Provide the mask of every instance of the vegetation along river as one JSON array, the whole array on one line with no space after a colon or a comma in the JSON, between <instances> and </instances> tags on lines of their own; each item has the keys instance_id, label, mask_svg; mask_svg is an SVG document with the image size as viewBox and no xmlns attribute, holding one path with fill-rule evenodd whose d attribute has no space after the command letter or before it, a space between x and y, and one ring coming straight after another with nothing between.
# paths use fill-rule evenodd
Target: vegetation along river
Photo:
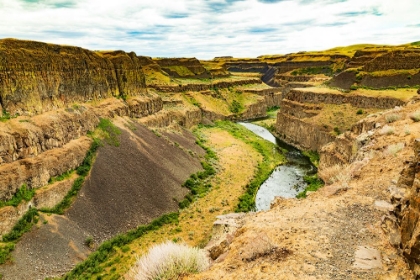
<instances>
[{"instance_id":1,"label":"vegetation along river","mask_svg":"<svg viewBox=\"0 0 420 280\"><path fill-rule=\"evenodd\" d=\"M300 192L304 190L307 185L303 179L304 175L311 175L316 173L316 168L311 164L310 160L295 148L279 140L263 127L250 123L238 122L254 133L267 140L277 145L278 148L286 152L287 164L276 167L275 169L268 179L261 185L256 197L256 210L258 211L269 210L271 203L276 196L280 196L286 198L291 198L296 196ZM273 152L278 152L277 150L273 150Z\"/></svg>"}]
</instances>

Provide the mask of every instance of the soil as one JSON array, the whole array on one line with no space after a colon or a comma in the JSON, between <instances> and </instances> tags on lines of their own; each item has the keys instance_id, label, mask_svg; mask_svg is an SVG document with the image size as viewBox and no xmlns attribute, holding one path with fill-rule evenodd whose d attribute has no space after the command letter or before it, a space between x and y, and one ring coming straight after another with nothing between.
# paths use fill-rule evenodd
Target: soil
<instances>
[{"instance_id":1,"label":"soil","mask_svg":"<svg viewBox=\"0 0 420 280\"><path fill-rule=\"evenodd\" d=\"M37 226L32 229L32 231L24 235L17 245L12 254L13 264L8 264L0 266L0 272L3 276L3 279L17 280L26 279L36 280L48 277L60 276L70 270L79 262L85 259L91 251L84 243L89 234L80 229L74 222L69 220L65 216L54 215L48 216L43 214Z\"/></svg>"},{"instance_id":2,"label":"soil","mask_svg":"<svg viewBox=\"0 0 420 280\"><path fill-rule=\"evenodd\" d=\"M120 143L118 147L107 145L100 149L89 177L86 181L83 188L74 204L65 215L77 223L82 228L91 233L97 243L101 242L117 234L147 223L163 214L178 210L178 201L182 200L188 190L180 186L192 174L201 169L200 158L193 157L180 148L170 144L162 137L158 137L146 127L138 124L131 130L124 126L122 120L119 126L122 132Z\"/></svg>"}]
</instances>

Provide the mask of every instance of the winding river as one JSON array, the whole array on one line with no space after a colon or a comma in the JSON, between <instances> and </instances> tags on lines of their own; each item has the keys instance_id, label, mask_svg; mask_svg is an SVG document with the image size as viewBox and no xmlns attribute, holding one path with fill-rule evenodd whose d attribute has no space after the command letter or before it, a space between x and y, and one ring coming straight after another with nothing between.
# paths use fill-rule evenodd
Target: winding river
<instances>
[{"instance_id":1,"label":"winding river","mask_svg":"<svg viewBox=\"0 0 420 280\"><path fill-rule=\"evenodd\" d=\"M286 151L287 164L276 167L272 174L270 176L261 186L256 197L256 210L258 211L269 210L271 203L276 196L280 196L286 198L293 198L307 186L303 179L304 175L314 174L317 170L311 163L308 158L295 148L279 140L263 127L251 123L239 122L239 124L244 126L251 131L263 138L277 145L279 149Z\"/></svg>"}]
</instances>

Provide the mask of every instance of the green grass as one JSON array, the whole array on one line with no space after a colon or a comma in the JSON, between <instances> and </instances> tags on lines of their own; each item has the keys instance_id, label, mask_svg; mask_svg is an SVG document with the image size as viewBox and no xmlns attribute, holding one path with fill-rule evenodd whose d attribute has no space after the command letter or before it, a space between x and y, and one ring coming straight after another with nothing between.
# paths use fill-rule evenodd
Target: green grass
<instances>
[{"instance_id":1,"label":"green grass","mask_svg":"<svg viewBox=\"0 0 420 280\"><path fill-rule=\"evenodd\" d=\"M270 175L276 166L286 162L285 156L277 152L273 153L276 148L274 144L261 138L242 126L228 121L216 121L216 127L218 127L229 132L233 136L251 146L262 155L263 159L257 166L257 170L251 182L246 185L244 194L239 198L239 202L234 212L247 212L255 209L255 197L258 190L261 185Z\"/></svg>"},{"instance_id":2,"label":"green grass","mask_svg":"<svg viewBox=\"0 0 420 280\"><path fill-rule=\"evenodd\" d=\"M121 130L114 125L109 119L101 118L99 123L97 127L99 129L103 132L103 138L106 143L117 147L121 144L120 143L119 135L121 135Z\"/></svg>"},{"instance_id":3,"label":"green grass","mask_svg":"<svg viewBox=\"0 0 420 280\"><path fill-rule=\"evenodd\" d=\"M48 182L50 184L52 184L56 182L62 181L71 177L71 176L74 172L74 170L70 170L66 172L65 172L60 175L53 177L50 178Z\"/></svg>"},{"instance_id":4,"label":"green grass","mask_svg":"<svg viewBox=\"0 0 420 280\"><path fill-rule=\"evenodd\" d=\"M290 73L295 76L298 75L311 75L324 74L328 76L332 76L333 74L333 69L332 69L329 67L309 67L305 68L301 68L293 71Z\"/></svg>"},{"instance_id":5,"label":"green grass","mask_svg":"<svg viewBox=\"0 0 420 280\"><path fill-rule=\"evenodd\" d=\"M79 176L74 182L70 190L59 204L52 208L43 208L39 210L46 213L64 214L65 209L70 207L74 199L77 195L82 186L84 181L92 166L94 157L97 150L100 146L100 142L96 139L94 139L81 165L77 168L76 172Z\"/></svg>"},{"instance_id":6,"label":"green grass","mask_svg":"<svg viewBox=\"0 0 420 280\"><path fill-rule=\"evenodd\" d=\"M305 189L305 190L297 194L296 197L300 199L301 198L306 198L307 196L307 192L310 191L316 191L320 188L324 186L324 182L315 174L316 175L308 176L304 176L304 180L308 185Z\"/></svg>"},{"instance_id":7,"label":"green grass","mask_svg":"<svg viewBox=\"0 0 420 280\"><path fill-rule=\"evenodd\" d=\"M0 207L8 206L12 206L17 207L23 200L28 201L30 201L33 197L35 194L35 190L33 189L28 188L26 184L23 184L17 191L11 199L7 201L0 201Z\"/></svg>"},{"instance_id":8,"label":"green grass","mask_svg":"<svg viewBox=\"0 0 420 280\"><path fill-rule=\"evenodd\" d=\"M302 154L307 157L308 157L312 164L317 167L319 166L320 157L318 152L316 151L302 151Z\"/></svg>"},{"instance_id":9,"label":"green grass","mask_svg":"<svg viewBox=\"0 0 420 280\"><path fill-rule=\"evenodd\" d=\"M62 279L91 279L91 275L95 273L99 273L104 270L99 264L106 262L111 257L116 254L116 248L122 248L129 243L151 231L157 230L164 225L171 224L177 224L178 222L179 213L168 213L156 219L147 225L140 226L123 234L118 235L111 239L102 243L98 249L94 253L90 254L86 260L79 264L70 272L65 275Z\"/></svg>"},{"instance_id":10,"label":"green grass","mask_svg":"<svg viewBox=\"0 0 420 280\"><path fill-rule=\"evenodd\" d=\"M15 244L23 234L31 230L32 226L38 222L39 214L37 208L30 208L16 224L8 234L3 235L2 241L7 243L0 245L0 264L4 264L6 261L10 260L12 251L15 249Z\"/></svg>"}]
</instances>

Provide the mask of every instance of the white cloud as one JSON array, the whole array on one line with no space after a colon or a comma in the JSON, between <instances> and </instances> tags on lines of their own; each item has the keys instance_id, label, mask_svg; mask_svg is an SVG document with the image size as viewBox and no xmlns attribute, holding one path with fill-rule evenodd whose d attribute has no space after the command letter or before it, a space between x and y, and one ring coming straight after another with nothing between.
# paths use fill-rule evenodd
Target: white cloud
<instances>
[{"instance_id":1,"label":"white cloud","mask_svg":"<svg viewBox=\"0 0 420 280\"><path fill-rule=\"evenodd\" d=\"M341 0L286 0L268 4L255 0L234 1L230 0L154 0L140 1L124 0L114 1L92 0L0 0L0 37L10 37L81 46L90 49L121 49L135 52L140 55L159 56L195 56L201 58L211 58L215 56L230 55L241 57L255 57L262 54L287 53L303 50L317 50L358 43L399 44L420 40L418 5L415 0L394 1L388 0Z\"/></svg>"}]
</instances>

